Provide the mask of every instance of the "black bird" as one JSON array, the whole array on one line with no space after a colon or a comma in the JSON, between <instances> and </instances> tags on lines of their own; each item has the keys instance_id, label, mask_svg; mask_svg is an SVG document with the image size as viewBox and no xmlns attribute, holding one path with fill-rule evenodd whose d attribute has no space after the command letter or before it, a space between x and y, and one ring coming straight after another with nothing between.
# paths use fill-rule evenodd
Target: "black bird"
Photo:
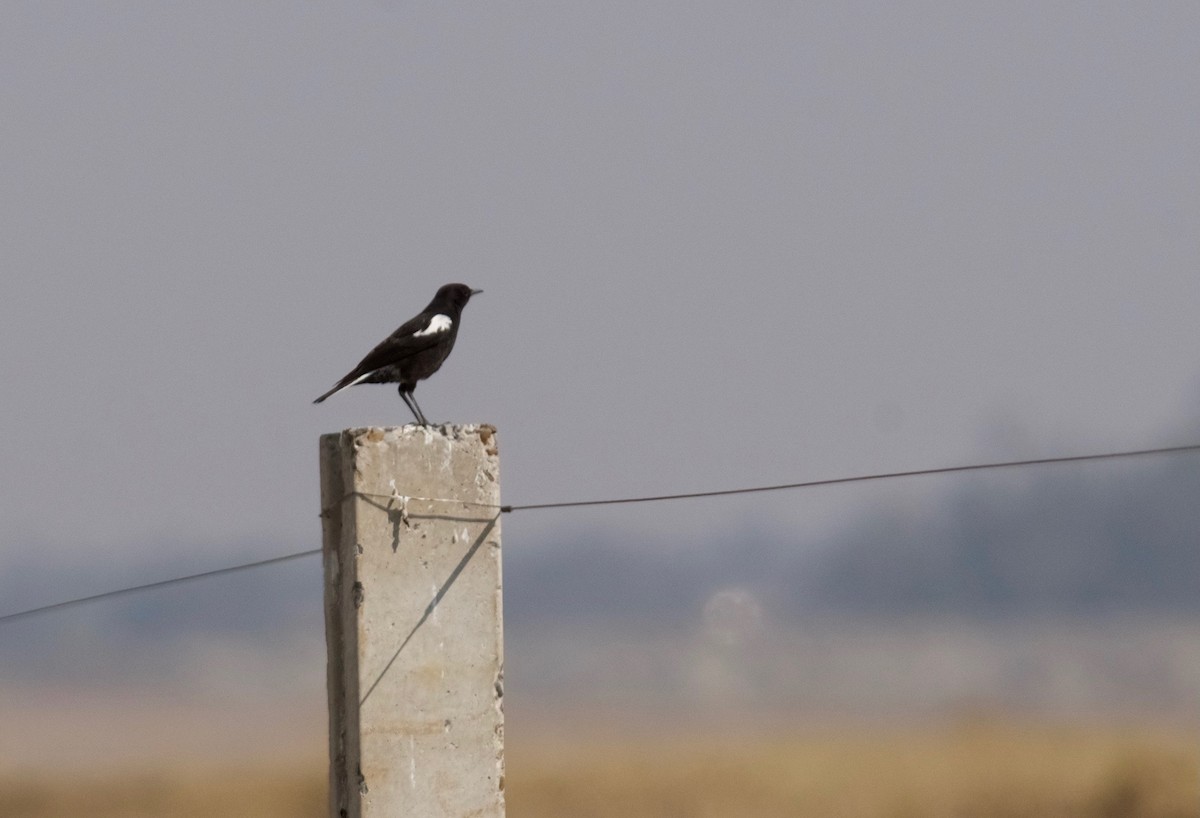
<instances>
[{"instance_id":1,"label":"black bird","mask_svg":"<svg viewBox=\"0 0 1200 818\"><path fill-rule=\"evenodd\" d=\"M313 403L319 403L342 389L361 383L398 383L400 395L421 425L429 426L413 395L417 382L427 378L438 370L451 352L457 336L462 309L472 296L483 292L458 283L443 285L424 310L402 325L364 357L362 361L330 390L316 399Z\"/></svg>"}]
</instances>

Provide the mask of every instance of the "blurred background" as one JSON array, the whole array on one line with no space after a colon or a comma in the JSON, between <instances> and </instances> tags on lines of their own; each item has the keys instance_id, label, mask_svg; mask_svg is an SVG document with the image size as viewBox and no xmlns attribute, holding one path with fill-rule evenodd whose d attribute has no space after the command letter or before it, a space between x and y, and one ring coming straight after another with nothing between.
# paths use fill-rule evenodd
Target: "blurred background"
<instances>
[{"instance_id":1,"label":"blurred background","mask_svg":"<svg viewBox=\"0 0 1200 818\"><path fill-rule=\"evenodd\" d=\"M418 394L429 419L499 427L504 502L519 504L709 490L1012 459L1199 443L1200 6L1194 4L712 3L398 3L8 4L0 31L0 382L0 616L64 599L319 547L318 434L411 420L393 388L364 385L315 408L310 402L450 280L486 290L468 306L453 358ZM508 804L514 816L1199 816L1200 455L1184 454L630 506L517 512L504 518ZM320 565L315 557L0 624L0 815L323 815L326 723Z\"/></svg>"}]
</instances>

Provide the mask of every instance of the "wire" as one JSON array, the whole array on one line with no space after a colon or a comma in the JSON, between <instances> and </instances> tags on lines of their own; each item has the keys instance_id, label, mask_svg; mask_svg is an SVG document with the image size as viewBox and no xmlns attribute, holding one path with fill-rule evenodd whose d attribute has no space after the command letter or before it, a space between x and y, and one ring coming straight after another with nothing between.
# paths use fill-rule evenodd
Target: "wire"
<instances>
[{"instance_id":1,"label":"wire","mask_svg":"<svg viewBox=\"0 0 1200 818\"><path fill-rule=\"evenodd\" d=\"M242 571L280 563L321 553L321 548L305 551L234 566L226 567L188 575L105 592L93 595L45 605L30 609L0 616L0 624L37 614L138 592Z\"/></svg>"},{"instance_id":2,"label":"wire","mask_svg":"<svg viewBox=\"0 0 1200 818\"><path fill-rule=\"evenodd\" d=\"M500 513L522 511L679 500L808 488L918 476L1115 459L1194 452L1200 451L1200 443L1178 446L1081 455L995 462L864 475L744 488L625 498L498 506ZM0 616L0 624L41 613L142 591L266 566L321 553L320 548L282 556L121 589L51 604ZM379 495L351 491L342 500L355 496L382 497L392 499L420 499L432 502L463 502L431 498L405 498L399 495ZM488 504L466 503L482 507Z\"/></svg>"},{"instance_id":3,"label":"wire","mask_svg":"<svg viewBox=\"0 0 1200 818\"><path fill-rule=\"evenodd\" d=\"M449 504L499 510L501 506L494 503L484 503L453 498L436 498L402 495L397 492L388 494L359 491L350 491L343 495L331 505L322 509L320 514L321 518L327 518L335 507L349 499L356 498L365 498L382 499L392 501L399 501L400 505L396 508L376 506L381 509L398 511L407 514L407 502L413 501Z\"/></svg>"},{"instance_id":4,"label":"wire","mask_svg":"<svg viewBox=\"0 0 1200 818\"><path fill-rule=\"evenodd\" d=\"M806 488L907 477L1075 462L1169 454L1200 451L1200 443L1180 446L1096 454L1008 461L904 471L808 481L755 487L676 494L609 499L501 506L501 513L519 511L637 503L712 497Z\"/></svg>"}]
</instances>

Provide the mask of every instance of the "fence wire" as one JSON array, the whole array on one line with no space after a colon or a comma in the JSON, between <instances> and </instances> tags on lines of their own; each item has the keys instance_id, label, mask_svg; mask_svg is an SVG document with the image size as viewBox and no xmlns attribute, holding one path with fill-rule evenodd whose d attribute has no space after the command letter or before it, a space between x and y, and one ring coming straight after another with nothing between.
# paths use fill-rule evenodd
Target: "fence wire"
<instances>
[{"instance_id":1,"label":"fence wire","mask_svg":"<svg viewBox=\"0 0 1200 818\"><path fill-rule=\"evenodd\" d=\"M340 501L356 497L385 498L405 504L410 500L463 504L496 509L502 513L615 505L719 497L810 488L923 476L1110 460L1200 452L1200 443L1175 446L1068 456L992 462L881 473L759 486L697 492L560 502L502 505L471 503L450 498L423 498L406 496L396 493L389 495L354 492L346 495ZM0 625L38 614L163 587L225 575L268 566L319 554L322 549L311 549L266 559L128 587L44 605L0 616Z\"/></svg>"}]
</instances>

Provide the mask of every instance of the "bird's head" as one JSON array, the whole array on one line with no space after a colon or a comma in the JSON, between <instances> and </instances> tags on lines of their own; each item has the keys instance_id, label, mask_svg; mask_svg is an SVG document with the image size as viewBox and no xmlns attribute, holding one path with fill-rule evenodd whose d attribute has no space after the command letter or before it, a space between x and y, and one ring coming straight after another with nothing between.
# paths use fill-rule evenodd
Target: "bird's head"
<instances>
[{"instance_id":1,"label":"bird's head","mask_svg":"<svg viewBox=\"0 0 1200 818\"><path fill-rule=\"evenodd\" d=\"M473 295L481 293L481 289L473 289L461 283L453 283L442 286L436 294L433 304L443 304L450 305L459 310L463 308Z\"/></svg>"}]
</instances>

